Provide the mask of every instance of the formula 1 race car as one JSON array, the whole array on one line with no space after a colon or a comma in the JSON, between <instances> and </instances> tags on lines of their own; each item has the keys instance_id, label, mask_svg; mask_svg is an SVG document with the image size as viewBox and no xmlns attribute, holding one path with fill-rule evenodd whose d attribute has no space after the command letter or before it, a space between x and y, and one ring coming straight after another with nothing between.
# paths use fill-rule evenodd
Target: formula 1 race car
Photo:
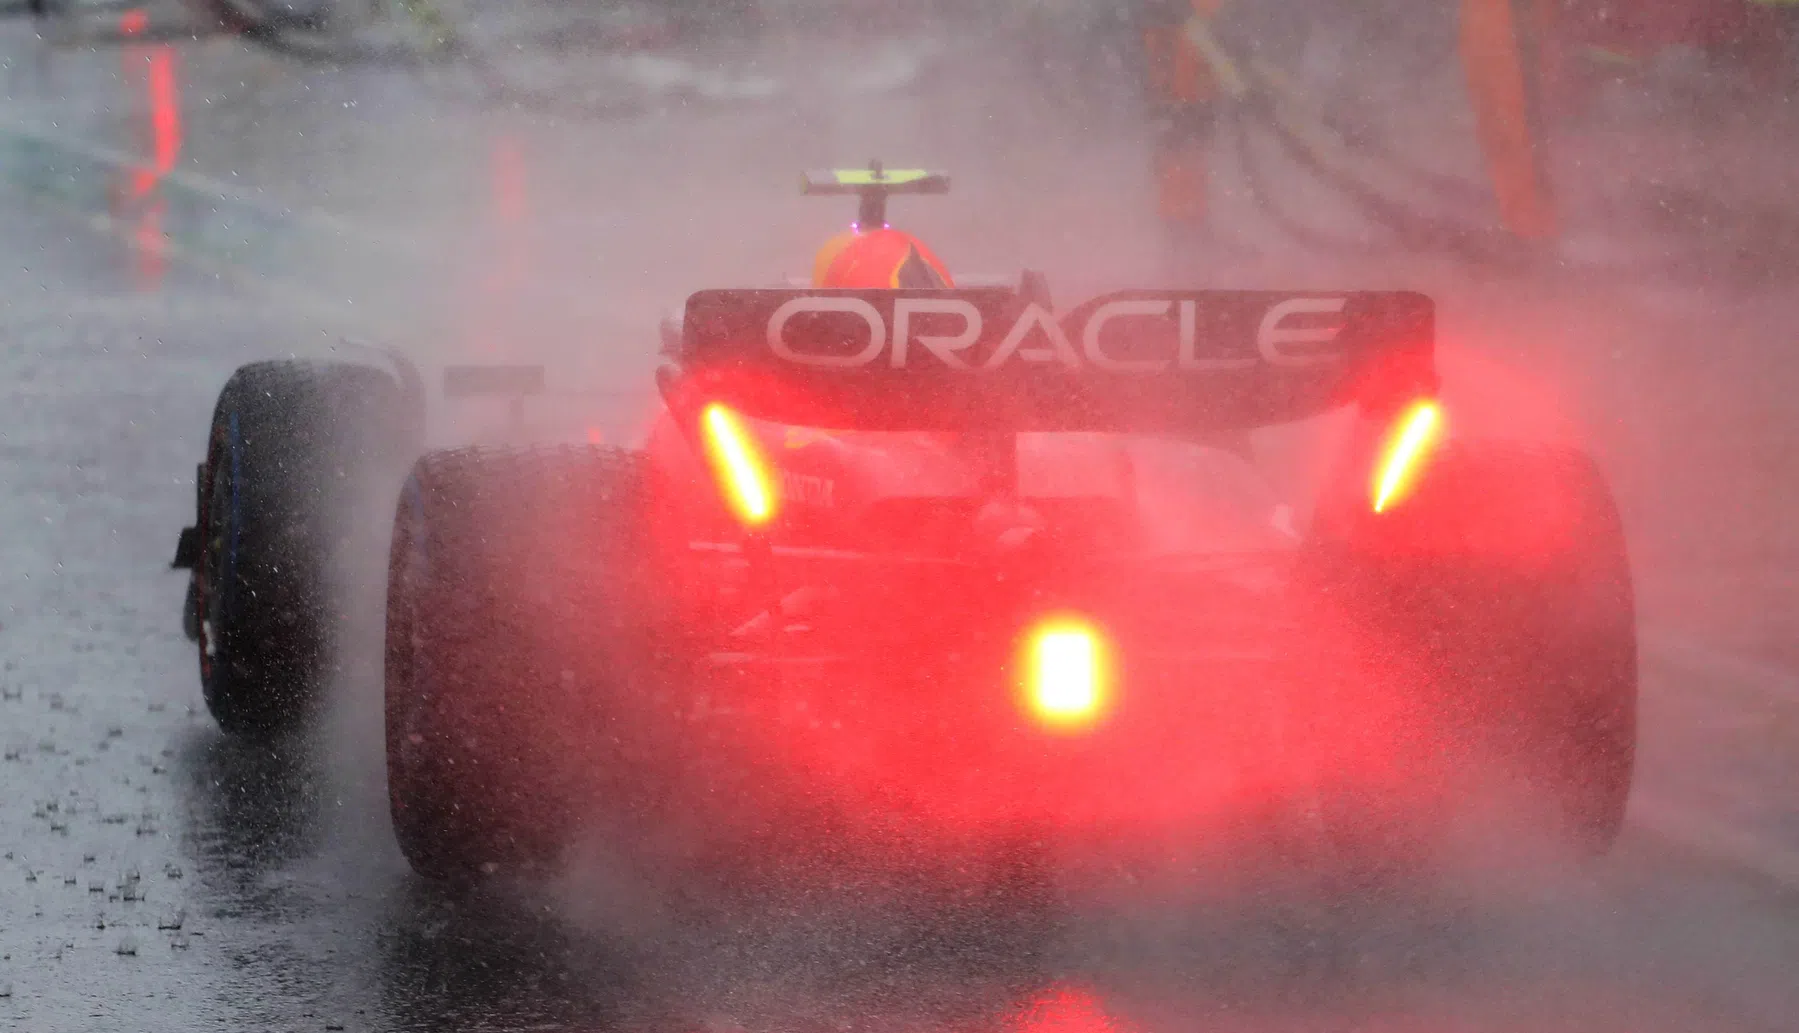
<instances>
[{"instance_id":1,"label":"formula 1 race car","mask_svg":"<svg viewBox=\"0 0 1799 1033\"><path fill-rule=\"evenodd\" d=\"M796 287L699 291L664 328L659 414L641 450L583 444L417 451L423 382L409 364L266 362L242 367L222 390L176 565L193 571L187 613L210 709L228 732L270 738L304 724L331 666L332 578L355 482L391 478L385 650L386 745L393 826L412 867L432 877L547 866L593 842L666 864L748 856L874 865L1049 840L1077 849L1200 839L1246 815L1305 813L1341 855L1417 850L1501 774L1546 802L1557 834L1596 855L1618 835L1632 781L1636 702L1634 603L1619 514L1593 460L1565 447L1467 439L1439 398L1432 301L1411 292L1123 291L1056 313L1039 274L1003 286L956 284L923 243L886 225L889 195L946 192L945 176L876 168L809 175L809 192L860 197L858 224L823 250L812 280ZM1349 427L1303 515L1271 489L1249 432L1337 413ZM540 389L541 370L450 368L446 394Z\"/></svg>"}]
</instances>

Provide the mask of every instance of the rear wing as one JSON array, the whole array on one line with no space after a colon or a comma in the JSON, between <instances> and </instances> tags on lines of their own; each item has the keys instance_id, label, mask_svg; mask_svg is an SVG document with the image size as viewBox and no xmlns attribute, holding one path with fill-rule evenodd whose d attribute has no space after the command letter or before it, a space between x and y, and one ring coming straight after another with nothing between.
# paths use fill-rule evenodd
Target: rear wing
<instances>
[{"instance_id":1,"label":"rear wing","mask_svg":"<svg viewBox=\"0 0 1799 1033\"><path fill-rule=\"evenodd\" d=\"M1422 294L1406 292L1129 291L1097 298L1060 317L1013 289L848 291L778 289L701 291L687 302L673 387L771 421L831 428L879 430L1099 431L1181 434L1233 430L1302 420L1351 402L1383 412L1436 389L1433 302Z\"/></svg>"}]
</instances>

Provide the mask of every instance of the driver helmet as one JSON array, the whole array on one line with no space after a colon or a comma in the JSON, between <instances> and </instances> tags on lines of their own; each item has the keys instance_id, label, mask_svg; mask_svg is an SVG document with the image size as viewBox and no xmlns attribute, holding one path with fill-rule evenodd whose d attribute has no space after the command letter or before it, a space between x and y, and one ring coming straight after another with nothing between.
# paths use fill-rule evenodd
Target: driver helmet
<instances>
[{"instance_id":1,"label":"driver helmet","mask_svg":"<svg viewBox=\"0 0 1799 1033\"><path fill-rule=\"evenodd\" d=\"M919 239L905 232L884 227L876 230L852 230L836 237L819 251L814 262L813 287L823 289L945 289L953 287L953 281L946 267Z\"/></svg>"}]
</instances>

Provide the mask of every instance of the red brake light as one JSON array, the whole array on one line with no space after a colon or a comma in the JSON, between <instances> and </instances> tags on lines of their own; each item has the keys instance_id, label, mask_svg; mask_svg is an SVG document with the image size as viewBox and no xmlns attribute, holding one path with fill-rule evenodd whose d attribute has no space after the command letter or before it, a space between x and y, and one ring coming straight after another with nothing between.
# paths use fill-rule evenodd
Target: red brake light
<instances>
[{"instance_id":1,"label":"red brake light","mask_svg":"<svg viewBox=\"0 0 1799 1033\"><path fill-rule=\"evenodd\" d=\"M719 403L712 403L705 408L701 417L701 427L707 456L725 499L732 511L746 526L759 527L773 519L778 509L779 500L769 466L758 444L735 411Z\"/></svg>"},{"instance_id":2,"label":"red brake light","mask_svg":"<svg viewBox=\"0 0 1799 1033\"><path fill-rule=\"evenodd\" d=\"M1110 705L1112 672L1106 639L1096 627L1079 618L1056 618L1039 623L1027 635L1023 651L1025 708L1041 724L1054 731L1076 732L1088 729L1103 719Z\"/></svg>"},{"instance_id":3,"label":"red brake light","mask_svg":"<svg viewBox=\"0 0 1799 1033\"><path fill-rule=\"evenodd\" d=\"M1395 422L1376 464L1371 489L1371 504L1375 513L1382 513L1402 499L1413 487L1424 462L1441 438L1444 421L1439 403L1429 399L1416 402L1406 409Z\"/></svg>"}]
</instances>

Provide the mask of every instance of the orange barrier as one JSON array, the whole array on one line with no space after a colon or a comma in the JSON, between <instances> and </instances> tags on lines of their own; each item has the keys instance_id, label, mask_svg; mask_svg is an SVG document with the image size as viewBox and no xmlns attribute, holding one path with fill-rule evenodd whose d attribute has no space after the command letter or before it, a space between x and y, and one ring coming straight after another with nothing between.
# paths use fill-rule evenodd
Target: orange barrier
<instances>
[{"instance_id":1,"label":"orange barrier","mask_svg":"<svg viewBox=\"0 0 1799 1033\"><path fill-rule=\"evenodd\" d=\"M1146 27L1143 36L1151 96L1166 122L1155 144L1154 160L1160 216L1170 222L1197 223L1206 215L1209 171L1208 152L1212 144L1219 85L1210 64L1189 35L1184 21ZM1191 0L1191 18L1210 19L1223 6L1223 0Z\"/></svg>"},{"instance_id":2,"label":"orange barrier","mask_svg":"<svg viewBox=\"0 0 1799 1033\"><path fill-rule=\"evenodd\" d=\"M1557 223L1543 149L1544 136L1540 104L1545 50L1555 40L1552 0L1463 0L1460 45L1482 147L1486 157L1503 225L1514 235L1529 240L1550 240L1557 234Z\"/></svg>"}]
</instances>

